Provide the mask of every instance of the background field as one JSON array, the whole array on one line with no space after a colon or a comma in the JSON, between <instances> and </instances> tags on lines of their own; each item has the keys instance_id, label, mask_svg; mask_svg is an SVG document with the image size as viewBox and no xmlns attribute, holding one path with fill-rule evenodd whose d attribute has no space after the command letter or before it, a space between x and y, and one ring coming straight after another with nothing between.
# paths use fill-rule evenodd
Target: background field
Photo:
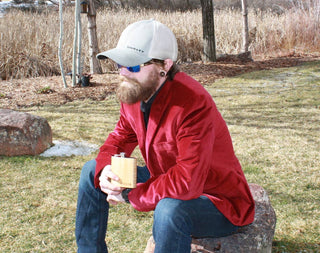
<instances>
[{"instance_id":1,"label":"background field","mask_svg":"<svg viewBox=\"0 0 320 253\"><path fill-rule=\"evenodd\" d=\"M267 190L277 216L277 224L273 252L320 252L319 240L320 230L319 215L320 195L319 156L320 144L319 137L320 115L320 70L318 61L291 68L254 72L231 78L221 79L206 86L216 102L229 127L234 143L236 153L242 164L248 181L260 184ZM74 224L78 182L80 170L85 161L95 158L95 153L88 156L59 157L51 158L25 156L19 157L0 157L0 190L1 194L0 211L0 252L75 252ZM110 95L105 101L84 100L71 102L58 107L49 105L45 106L20 109L47 118L53 130L55 140L82 140L101 145L117 120L119 105L114 96ZM110 252L142 252L151 233L152 221L152 213L140 213L133 210L129 205L111 207L109 228L106 240L109 246ZM135 156L142 162L139 152L135 151Z\"/></svg>"},{"instance_id":2,"label":"background field","mask_svg":"<svg viewBox=\"0 0 320 253\"><path fill-rule=\"evenodd\" d=\"M48 10L40 13L33 13L14 10L0 19L0 77L4 79L60 74L58 56L59 32L59 18L57 10L53 11ZM250 8L248 17L251 43L249 49L255 59L276 56L307 54L320 54L320 5L319 1L308 0L282 1L277 2L278 9L273 8L261 7ZM168 25L177 36L179 48L179 61L201 61L202 43L202 19L200 10L186 11L164 11L137 9L126 10L120 9L113 10L107 9L99 9L97 15L97 29L99 45L101 52L115 46L122 31L129 24L138 20L154 18ZM229 8L217 8L215 12L215 26L217 54L233 54L241 52L242 38L242 17L241 10L230 5ZM74 21L74 7L66 7L64 13L64 31L63 60L66 73L72 69L72 61ZM89 61L88 56L87 18L82 14L82 29L83 33L82 40L84 72L88 72ZM259 3L264 7L266 1L248 1ZM284 9L280 8L283 2L287 2ZM104 64L103 70L107 71L109 66Z\"/></svg>"}]
</instances>

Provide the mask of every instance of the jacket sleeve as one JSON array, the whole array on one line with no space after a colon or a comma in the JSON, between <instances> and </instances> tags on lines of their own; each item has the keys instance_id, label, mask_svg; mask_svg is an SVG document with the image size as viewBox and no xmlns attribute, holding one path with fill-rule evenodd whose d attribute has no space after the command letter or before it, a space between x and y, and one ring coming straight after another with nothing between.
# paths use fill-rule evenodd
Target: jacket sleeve
<instances>
[{"instance_id":1,"label":"jacket sleeve","mask_svg":"<svg viewBox=\"0 0 320 253\"><path fill-rule=\"evenodd\" d=\"M99 187L99 177L102 170L105 166L111 164L111 156L124 152L126 153L126 156L130 156L137 144L137 139L136 135L128 121L127 121L125 113L121 104L120 113L120 118L116 125L115 129L109 135L104 144L100 147L100 151L96 158L96 166L94 182L96 188Z\"/></svg>"},{"instance_id":2,"label":"jacket sleeve","mask_svg":"<svg viewBox=\"0 0 320 253\"><path fill-rule=\"evenodd\" d=\"M133 190L129 194L129 199L134 208L140 211L147 211L154 210L158 202L162 199L167 197L185 200L197 198L203 193L205 182L209 171L215 133L212 121L212 108L204 101L196 107L194 104L185 105L183 112L179 115L175 115L178 123L176 127L173 131L177 134L173 140L166 141L162 147L157 146L157 150L152 150L155 157L154 161L163 161L166 165L171 164L166 172L151 178L146 183L140 184Z\"/></svg>"}]
</instances>

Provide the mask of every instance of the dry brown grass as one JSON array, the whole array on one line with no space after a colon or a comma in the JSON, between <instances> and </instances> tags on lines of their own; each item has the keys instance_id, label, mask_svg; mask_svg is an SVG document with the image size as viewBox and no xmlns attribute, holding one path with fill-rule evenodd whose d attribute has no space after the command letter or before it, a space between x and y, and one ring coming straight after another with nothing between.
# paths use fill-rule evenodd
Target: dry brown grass
<instances>
[{"instance_id":1,"label":"dry brown grass","mask_svg":"<svg viewBox=\"0 0 320 253\"><path fill-rule=\"evenodd\" d=\"M58 58L59 18L57 11L49 11L38 14L33 14L15 10L5 15L0 21L0 75L2 79L59 74ZM320 25L319 12L320 7L312 4L307 10L298 6L295 8L280 15L275 14L270 11L262 12L255 12L251 10L249 14L250 31L257 30L252 33L250 49L255 57L281 56L290 53L316 53L320 51L320 36L319 29ZM138 20L154 18L168 25L177 36L180 51L179 56L179 61L201 61L202 39L202 24L201 11L176 12L168 12L137 10L119 10L115 11L105 10L99 10L97 17L97 25L99 45L101 51L115 46L122 30L129 24ZM234 10L216 10L215 15L215 22L217 53L230 54L240 52L242 43L241 33L242 27L242 17L240 11ZM73 7L64 9L64 32L63 58L65 70L70 71L72 64L73 29L74 21ZM83 55L84 71L88 71L89 60L88 55L87 22L86 16L82 16L83 30ZM108 65L103 65L105 72Z\"/></svg>"}]
</instances>

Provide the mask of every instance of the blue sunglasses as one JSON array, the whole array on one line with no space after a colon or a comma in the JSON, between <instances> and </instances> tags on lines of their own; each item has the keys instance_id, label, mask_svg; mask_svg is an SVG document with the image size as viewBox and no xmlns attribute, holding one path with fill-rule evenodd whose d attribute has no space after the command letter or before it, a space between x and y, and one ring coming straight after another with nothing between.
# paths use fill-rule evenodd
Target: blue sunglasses
<instances>
[{"instance_id":1,"label":"blue sunglasses","mask_svg":"<svg viewBox=\"0 0 320 253\"><path fill-rule=\"evenodd\" d=\"M139 65L128 67L123 66L119 64L117 64L118 69L122 68L123 67L127 69L129 71L135 73L140 72L141 68L141 67L149 65L155 63L152 61L150 61Z\"/></svg>"}]
</instances>

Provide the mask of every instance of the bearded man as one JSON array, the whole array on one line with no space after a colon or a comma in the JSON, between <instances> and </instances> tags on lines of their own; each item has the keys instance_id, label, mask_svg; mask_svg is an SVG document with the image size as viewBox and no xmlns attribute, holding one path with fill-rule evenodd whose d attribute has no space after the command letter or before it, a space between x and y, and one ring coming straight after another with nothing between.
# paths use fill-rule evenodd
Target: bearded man
<instances>
[{"instance_id":1,"label":"bearded man","mask_svg":"<svg viewBox=\"0 0 320 253\"><path fill-rule=\"evenodd\" d=\"M180 71L176 63L178 52L177 40L171 30L163 24L152 19L136 22L128 26L122 33L116 48L97 54L98 59L110 59L117 65L122 79L117 92L121 104L119 121L102 146L96 159L85 164L80 175L76 222L76 236L79 253L108 252L105 240L108 218L109 204L129 203L137 210L143 212L154 211L153 233L156 253L190 253L191 237L222 237L236 232L239 227L250 224L254 218L254 202L240 164L234 152L231 138L227 127L212 98L202 85L186 74ZM128 158L138 144L146 165L137 169L137 188L128 189L115 185L111 180L120 180L111 170L111 156L124 152Z\"/></svg>"}]
</instances>

